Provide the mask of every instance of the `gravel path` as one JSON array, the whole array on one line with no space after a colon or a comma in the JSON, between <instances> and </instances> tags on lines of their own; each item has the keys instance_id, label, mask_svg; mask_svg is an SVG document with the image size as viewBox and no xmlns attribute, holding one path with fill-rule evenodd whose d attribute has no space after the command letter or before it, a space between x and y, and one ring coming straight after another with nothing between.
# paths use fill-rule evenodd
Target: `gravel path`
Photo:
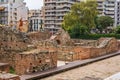
<instances>
[{"instance_id":1,"label":"gravel path","mask_svg":"<svg viewBox=\"0 0 120 80\"><path fill-rule=\"evenodd\" d=\"M71 70L58 74L57 74L53 76L51 76L40 80L102 80L116 73L120 72L120 55L110 58L97 62L90 64L87 65L82 67L79 67L75 69Z\"/></svg>"}]
</instances>

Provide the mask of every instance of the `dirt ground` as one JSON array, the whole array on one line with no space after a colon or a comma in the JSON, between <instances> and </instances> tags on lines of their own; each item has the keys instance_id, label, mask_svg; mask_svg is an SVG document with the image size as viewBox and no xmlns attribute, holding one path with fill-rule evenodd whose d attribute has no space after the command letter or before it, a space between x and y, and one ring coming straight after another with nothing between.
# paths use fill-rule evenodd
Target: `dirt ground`
<instances>
[{"instance_id":1,"label":"dirt ground","mask_svg":"<svg viewBox=\"0 0 120 80\"><path fill-rule=\"evenodd\" d=\"M120 55L119 55L111 58L110 58L100 61L90 64L89 64L85 66L76 68L62 73L54 75L55 76L51 76L40 80L102 80L110 76L119 72L120 72Z\"/></svg>"}]
</instances>

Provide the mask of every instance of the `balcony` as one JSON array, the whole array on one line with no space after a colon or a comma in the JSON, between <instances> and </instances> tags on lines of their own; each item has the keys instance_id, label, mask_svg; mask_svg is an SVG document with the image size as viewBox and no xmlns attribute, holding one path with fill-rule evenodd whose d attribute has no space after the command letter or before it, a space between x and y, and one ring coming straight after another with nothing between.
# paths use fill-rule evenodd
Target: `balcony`
<instances>
[{"instance_id":1,"label":"balcony","mask_svg":"<svg viewBox=\"0 0 120 80\"><path fill-rule=\"evenodd\" d=\"M62 22L56 22L56 24L57 26L62 25Z\"/></svg>"},{"instance_id":2,"label":"balcony","mask_svg":"<svg viewBox=\"0 0 120 80\"><path fill-rule=\"evenodd\" d=\"M113 15L112 14L114 15L114 12L107 11L104 13L109 14Z\"/></svg>"},{"instance_id":3,"label":"balcony","mask_svg":"<svg viewBox=\"0 0 120 80\"><path fill-rule=\"evenodd\" d=\"M55 20L61 21L65 19L62 18L58 18Z\"/></svg>"},{"instance_id":4,"label":"balcony","mask_svg":"<svg viewBox=\"0 0 120 80\"><path fill-rule=\"evenodd\" d=\"M71 10L69 9L61 9L59 10L59 9L55 11L57 12L69 12Z\"/></svg>"},{"instance_id":5,"label":"balcony","mask_svg":"<svg viewBox=\"0 0 120 80\"><path fill-rule=\"evenodd\" d=\"M56 20L54 19L56 18L45 18L45 20L52 21Z\"/></svg>"},{"instance_id":6,"label":"balcony","mask_svg":"<svg viewBox=\"0 0 120 80\"><path fill-rule=\"evenodd\" d=\"M103 10L103 7L97 7L97 9Z\"/></svg>"},{"instance_id":7,"label":"balcony","mask_svg":"<svg viewBox=\"0 0 120 80\"><path fill-rule=\"evenodd\" d=\"M112 8L108 8L110 7L104 9L107 11L114 11L116 9Z\"/></svg>"},{"instance_id":8,"label":"balcony","mask_svg":"<svg viewBox=\"0 0 120 80\"><path fill-rule=\"evenodd\" d=\"M50 16L55 16L57 14L45 14L45 16L49 17Z\"/></svg>"},{"instance_id":9,"label":"balcony","mask_svg":"<svg viewBox=\"0 0 120 80\"><path fill-rule=\"evenodd\" d=\"M52 22L46 22L43 24L48 25L52 25L53 24L54 25L56 23Z\"/></svg>"},{"instance_id":10,"label":"balcony","mask_svg":"<svg viewBox=\"0 0 120 80\"><path fill-rule=\"evenodd\" d=\"M55 12L57 10L53 10L49 9L51 10L45 10L45 12Z\"/></svg>"},{"instance_id":11,"label":"balcony","mask_svg":"<svg viewBox=\"0 0 120 80\"><path fill-rule=\"evenodd\" d=\"M57 6L55 5L47 5L43 8L48 9L53 9Z\"/></svg>"},{"instance_id":12,"label":"balcony","mask_svg":"<svg viewBox=\"0 0 120 80\"><path fill-rule=\"evenodd\" d=\"M114 5L116 4L105 4L105 6L112 7L116 6Z\"/></svg>"},{"instance_id":13,"label":"balcony","mask_svg":"<svg viewBox=\"0 0 120 80\"><path fill-rule=\"evenodd\" d=\"M76 1L64 0L60 0L62 1L58 1L55 3L69 3L74 4Z\"/></svg>"},{"instance_id":14,"label":"balcony","mask_svg":"<svg viewBox=\"0 0 120 80\"><path fill-rule=\"evenodd\" d=\"M45 4L51 4L56 3L56 0L52 1L44 1Z\"/></svg>"}]
</instances>

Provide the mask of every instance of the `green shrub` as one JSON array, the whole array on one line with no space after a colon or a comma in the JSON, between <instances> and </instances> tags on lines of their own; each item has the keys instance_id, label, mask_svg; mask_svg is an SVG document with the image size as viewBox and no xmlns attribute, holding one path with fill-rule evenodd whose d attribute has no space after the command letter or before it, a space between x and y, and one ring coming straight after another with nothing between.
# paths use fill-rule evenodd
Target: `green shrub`
<instances>
[{"instance_id":1,"label":"green shrub","mask_svg":"<svg viewBox=\"0 0 120 80\"><path fill-rule=\"evenodd\" d=\"M120 39L120 34L90 34L86 35L81 35L76 38L83 39L94 39L94 40L98 39L102 37L115 37L116 39ZM71 35L71 38L75 38L77 37L72 37Z\"/></svg>"},{"instance_id":2,"label":"green shrub","mask_svg":"<svg viewBox=\"0 0 120 80\"><path fill-rule=\"evenodd\" d=\"M15 71L16 70L12 67L10 67L10 73L15 74L16 74Z\"/></svg>"}]
</instances>

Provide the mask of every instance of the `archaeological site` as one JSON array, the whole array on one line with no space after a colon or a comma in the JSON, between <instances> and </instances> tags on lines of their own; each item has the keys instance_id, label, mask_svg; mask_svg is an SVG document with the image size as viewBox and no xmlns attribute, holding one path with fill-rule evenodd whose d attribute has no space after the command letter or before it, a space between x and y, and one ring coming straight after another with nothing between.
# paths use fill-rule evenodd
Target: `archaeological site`
<instances>
[{"instance_id":1,"label":"archaeological site","mask_svg":"<svg viewBox=\"0 0 120 80\"><path fill-rule=\"evenodd\" d=\"M33 36L30 34L26 35L25 33L22 33L18 31L12 31L11 29L7 28L0 27L0 35L1 33L0 38L0 62L2 63L6 63L10 64L10 68L14 69L16 74L22 74L29 73L33 72L46 70L48 69L57 67L57 53L56 49L52 48L54 49L49 49L49 46L53 45L53 43L49 41L48 42L44 41L43 42L39 41L38 42L39 38L38 36L38 40L36 39L35 41L35 38L31 39L32 37ZM31 35L31 37L29 36Z\"/></svg>"},{"instance_id":2,"label":"archaeological site","mask_svg":"<svg viewBox=\"0 0 120 80\"><path fill-rule=\"evenodd\" d=\"M15 73L20 75L28 73L33 73L38 71L42 71L54 68L58 67L57 66L57 61L59 60L68 61L72 61L79 60L88 59L104 55L109 54L118 50L119 46L119 41L116 40L118 39L112 38L101 38L97 40L85 40L75 39L71 39L68 33L61 29L56 34L52 35L47 31L41 32L39 32L25 33L14 30L14 31L9 28L0 27L0 63L6 63L10 65L10 69L12 68L15 72ZM0 70L2 70L1 67Z\"/></svg>"}]
</instances>

